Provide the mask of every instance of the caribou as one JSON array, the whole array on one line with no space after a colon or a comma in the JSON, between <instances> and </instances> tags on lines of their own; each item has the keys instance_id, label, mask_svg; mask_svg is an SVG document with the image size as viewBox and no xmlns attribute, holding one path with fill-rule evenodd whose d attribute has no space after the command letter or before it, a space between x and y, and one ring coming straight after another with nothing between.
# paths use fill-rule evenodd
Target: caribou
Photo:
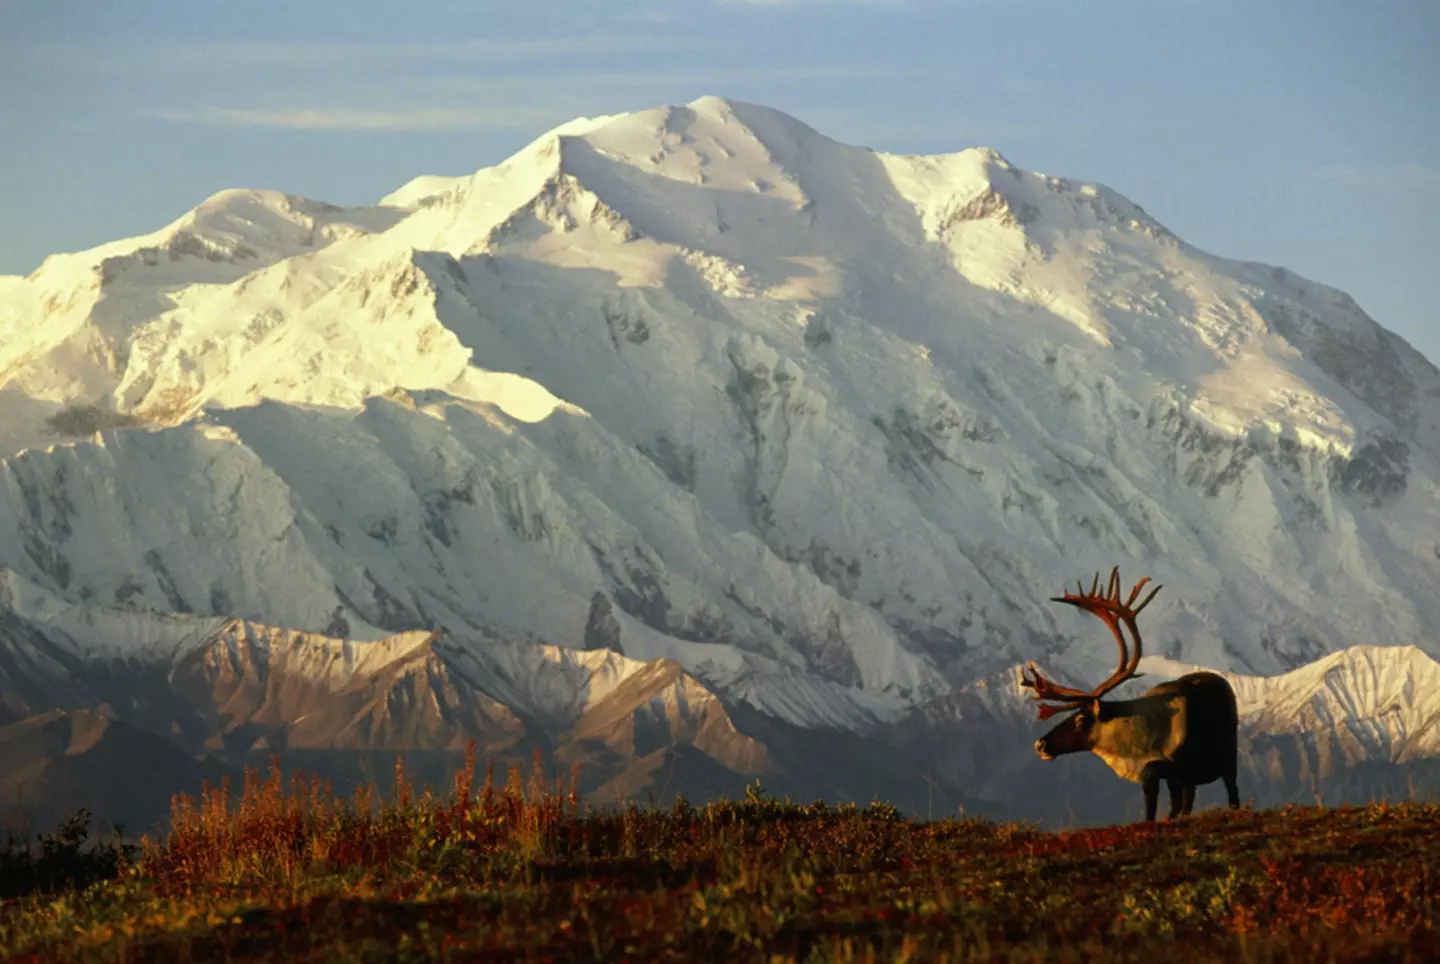
<instances>
[{"instance_id":1,"label":"caribou","mask_svg":"<svg viewBox=\"0 0 1440 964\"><path fill-rule=\"evenodd\" d=\"M1142 676L1136 670L1142 654L1142 639L1135 620L1162 587L1157 584L1138 605L1134 603L1150 578L1142 578L1122 603L1118 565L1111 572L1107 588L1101 593L1098 572L1088 594L1081 584L1050 601L1072 605L1101 619L1109 627L1119 647L1119 666L1110 677L1090 691L1059 685L1045 678L1032 660L1021 674L1021 685L1034 690L1040 721L1070 710L1076 711L1034 743L1037 754L1045 760L1076 752L1092 751L1122 778L1142 784L1147 823L1156 819L1160 781L1166 781L1170 799L1169 819L1191 814L1197 786L1223 779L1231 809L1240 806L1236 780L1238 718L1235 694L1226 680L1213 672L1196 672L1153 687L1134 700L1103 700L1103 696L1128 680ZM1133 639L1133 653L1128 648L1122 625Z\"/></svg>"}]
</instances>

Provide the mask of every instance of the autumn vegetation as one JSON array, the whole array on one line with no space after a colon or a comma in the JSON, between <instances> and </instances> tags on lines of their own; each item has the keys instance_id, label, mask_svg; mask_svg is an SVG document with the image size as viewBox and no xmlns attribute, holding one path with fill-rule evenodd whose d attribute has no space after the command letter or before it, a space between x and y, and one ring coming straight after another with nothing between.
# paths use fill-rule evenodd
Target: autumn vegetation
<instances>
[{"instance_id":1,"label":"autumn vegetation","mask_svg":"<svg viewBox=\"0 0 1440 964\"><path fill-rule=\"evenodd\" d=\"M84 816L37 840L14 840L0 860L0 956L17 961L680 961L1415 961L1440 960L1440 806L1410 802L1357 808L1209 811L1178 822L1056 832L966 818L916 823L884 804L861 807L781 802L754 787L743 801L593 811L577 796L575 774L546 775L538 756L530 773L477 774L473 757L446 794L412 793L402 768L385 798L372 788L339 799L318 781L252 773L241 788L208 788L198 800L177 798L166 836L132 845L117 837L90 842Z\"/></svg>"}]
</instances>

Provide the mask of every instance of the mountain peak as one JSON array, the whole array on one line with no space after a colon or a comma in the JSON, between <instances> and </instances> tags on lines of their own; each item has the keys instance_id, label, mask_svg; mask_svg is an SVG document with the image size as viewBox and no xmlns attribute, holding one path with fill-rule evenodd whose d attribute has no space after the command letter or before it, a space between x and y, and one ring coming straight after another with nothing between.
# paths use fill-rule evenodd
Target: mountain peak
<instances>
[{"instance_id":1,"label":"mountain peak","mask_svg":"<svg viewBox=\"0 0 1440 964\"><path fill-rule=\"evenodd\" d=\"M731 101L719 95L703 95L690 102L688 106L699 112L703 112L723 116L732 114L733 110Z\"/></svg>"}]
</instances>

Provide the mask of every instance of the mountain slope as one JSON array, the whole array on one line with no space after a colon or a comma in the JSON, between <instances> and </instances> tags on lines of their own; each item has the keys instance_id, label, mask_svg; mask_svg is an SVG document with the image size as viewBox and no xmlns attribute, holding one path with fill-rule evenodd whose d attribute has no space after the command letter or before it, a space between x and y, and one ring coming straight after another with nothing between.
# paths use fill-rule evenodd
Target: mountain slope
<instances>
[{"instance_id":1,"label":"mountain slope","mask_svg":"<svg viewBox=\"0 0 1440 964\"><path fill-rule=\"evenodd\" d=\"M64 800L118 819L107 800L125 800L123 820L143 811L146 824L163 817L171 793L199 791L199 782L270 764L270 759L334 779L343 788L384 773L403 755L416 782L447 783L472 742L487 760L520 760L537 748L553 763L580 765L591 799L614 803L620 791L674 793L721 784L726 792L738 792L750 776L775 772L764 746L737 730L721 700L672 661L639 662L604 648L586 651L491 639L458 640L444 633L409 632L370 641L331 638L234 620L65 604L7 571L0 571L0 625L0 702L10 718L0 720L0 747L9 802L54 817ZM87 802L72 792L101 778L115 781L117 791Z\"/></svg>"},{"instance_id":2,"label":"mountain slope","mask_svg":"<svg viewBox=\"0 0 1440 964\"><path fill-rule=\"evenodd\" d=\"M18 831L28 825L33 831L48 831L84 807L111 827L119 825L133 835L146 831L168 813L172 795L179 792L198 793L204 781L215 785L235 772L212 759L192 757L163 737L86 710L53 710L0 726L0 813L5 813L7 829Z\"/></svg>"},{"instance_id":3,"label":"mountain slope","mask_svg":"<svg viewBox=\"0 0 1440 964\"><path fill-rule=\"evenodd\" d=\"M1088 679L1110 658L1042 601L1062 582L1116 561L1167 584L1145 627L1154 654L1235 673L1274 675L1362 642L1439 651L1440 372L1340 293L1280 270L1198 252L1112 190L1020 170L988 148L935 157L886 155L838 143L770 108L705 97L691 104L573 123L543 136L503 164L460 178L419 178L373 208L346 210L266 191L223 192L157 234L54 259L0 287L0 564L65 603L187 613L363 642L444 627L458 640L499 639L673 661L708 691L794 728L867 734L1029 657Z\"/></svg>"}]
</instances>

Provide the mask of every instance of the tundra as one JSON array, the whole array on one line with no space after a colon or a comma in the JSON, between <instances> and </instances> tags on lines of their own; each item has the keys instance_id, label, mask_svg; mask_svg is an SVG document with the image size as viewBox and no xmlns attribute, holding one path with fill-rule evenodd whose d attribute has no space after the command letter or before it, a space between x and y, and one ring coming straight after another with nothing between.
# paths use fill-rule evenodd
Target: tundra
<instances>
[{"instance_id":1,"label":"tundra","mask_svg":"<svg viewBox=\"0 0 1440 964\"><path fill-rule=\"evenodd\" d=\"M1170 799L1169 819L1191 813L1197 786L1223 779L1232 810L1240 805L1236 780L1238 718L1235 695L1227 681L1214 673L1196 672L1154 687L1134 700L1103 700L1103 696L1124 682L1142 675L1135 672L1142 655L1142 640L1135 619L1161 588L1158 584L1137 606L1135 601L1150 578L1142 578L1122 604L1118 566L1112 570L1106 592L1100 593L1098 572L1088 594L1082 584L1051 601L1073 605L1100 618L1111 630L1119 647L1119 667L1109 678L1090 691L1058 685L1044 678L1032 660L1022 672L1021 685L1033 689L1040 721L1070 710L1076 711L1034 743L1037 754L1046 761L1065 754L1088 751L1101 758L1119 777L1142 784L1147 821L1155 821L1160 781L1166 781ZM1122 625L1133 639L1133 653L1129 651Z\"/></svg>"}]
</instances>

